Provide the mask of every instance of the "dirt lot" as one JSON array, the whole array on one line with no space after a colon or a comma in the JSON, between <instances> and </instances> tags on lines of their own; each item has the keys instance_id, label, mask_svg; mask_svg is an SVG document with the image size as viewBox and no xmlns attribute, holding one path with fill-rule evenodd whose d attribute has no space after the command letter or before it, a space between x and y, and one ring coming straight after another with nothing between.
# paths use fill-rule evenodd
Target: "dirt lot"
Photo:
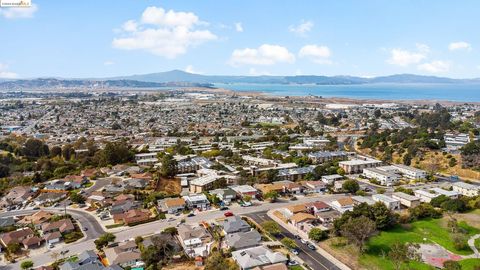
<instances>
[{"instance_id":1,"label":"dirt lot","mask_svg":"<svg viewBox=\"0 0 480 270\"><path fill-rule=\"evenodd\" d=\"M158 185L157 183L156 191L163 191L169 194L178 194L181 192L180 179L178 178L171 179L165 178L162 177L159 181Z\"/></svg>"},{"instance_id":2,"label":"dirt lot","mask_svg":"<svg viewBox=\"0 0 480 270\"><path fill-rule=\"evenodd\" d=\"M358 252L353 246L346 244L344 239L338 237L334 237L318 243L319 246L323 249L348 266L352 269L364 269L359 264L358 256ZM338 243L341 247L337 248L334 246Z\"/></svg>"},{"instance_id":3,"label":"dirt lot","mask_svg":"<svg viewBox=\"0 0 480 270\"><path fill-rule=\"evenodd\" d=\"M203 267L199 267L195 266L194 262L184 262L182 263L174 263L165 267L165 268L162 269L169 270L201 270L205 268Z\"/></svg>"}]
</instances>

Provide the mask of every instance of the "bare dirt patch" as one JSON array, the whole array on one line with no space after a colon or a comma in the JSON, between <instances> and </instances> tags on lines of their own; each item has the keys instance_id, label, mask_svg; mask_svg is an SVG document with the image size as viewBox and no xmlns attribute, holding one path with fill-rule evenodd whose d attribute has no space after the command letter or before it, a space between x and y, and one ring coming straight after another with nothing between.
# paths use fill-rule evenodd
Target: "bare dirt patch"
<instances>
[{"instance_id":1,"label":"bare dirt patch","mask_svg":"<svg viewBox=\"0 0 480 270\"><path fill-rule=\"evenodd\" d=\"M168 179L170 178L163 178L163 177L157 182L156 191L161 191L165 192L169 194L180 194L181 190L180 179L178 178Z\"/></svg>"}]
</instances>

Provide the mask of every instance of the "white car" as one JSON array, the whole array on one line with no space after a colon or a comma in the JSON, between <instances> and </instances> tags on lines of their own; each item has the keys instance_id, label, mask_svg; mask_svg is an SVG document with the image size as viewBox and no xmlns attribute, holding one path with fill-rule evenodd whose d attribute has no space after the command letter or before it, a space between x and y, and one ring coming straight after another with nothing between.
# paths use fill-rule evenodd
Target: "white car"
<instances>
[{"instance_id":1,"label":"white car","mask_svg":"<svg viewBox=\"0 0 480 270\"><path fill-rule=\"evenodd\" d=\"M306 244L307 242L308 241L304 239L300 239L300 240L302 244Z\"/></svg>"}]
</instances>

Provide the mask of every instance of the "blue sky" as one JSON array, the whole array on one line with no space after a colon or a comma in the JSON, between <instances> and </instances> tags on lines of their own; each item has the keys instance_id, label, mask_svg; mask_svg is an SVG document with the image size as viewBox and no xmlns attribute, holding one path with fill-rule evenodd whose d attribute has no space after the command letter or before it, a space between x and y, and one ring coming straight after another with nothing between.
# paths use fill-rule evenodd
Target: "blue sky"
<instances>
[{"instance_id":1,"label":"blue sky","mask_svg":"<svg viewBox=\"0 0 480 270\"><path fill-rule=\"evenodd\" d=\"M386 1L279 1L267 0L217 1L203 0L179 1L115 0L50 1L32 0L33 8L18 10L0 8L0 77L28 78L41 76L78 77L98 77L150 73L177 69L206 74L257 75L261 74L286 75L302 74L374 76L401 73L410 73L461 78L480 77L479 1Z\"/></svg>"}]
</instances>

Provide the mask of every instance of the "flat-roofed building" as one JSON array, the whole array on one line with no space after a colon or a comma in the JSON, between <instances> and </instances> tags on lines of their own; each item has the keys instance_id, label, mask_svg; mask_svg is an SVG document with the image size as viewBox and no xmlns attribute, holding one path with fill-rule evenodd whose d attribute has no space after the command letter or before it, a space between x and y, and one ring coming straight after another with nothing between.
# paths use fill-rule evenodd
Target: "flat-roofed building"
<instances>
[{"instance_id":1,"label":"flat-roofed building","mask_svg":"<svg viewBox=\"0 0 480 270\"><path fill-rule=\"evenodd\" d=\"M356 205L363 203L368 203L366 204L371 205L375 204L375 201L370 198L372 197L358 196L353 196L351 197L354 202L355 206Z\"/></svg>"},{"instance_id":2,"label":"flat-roofed building","mask_svg":"<svg viewBox=\"0 0 480 270\"><path fill-rule=\"evenodd\" d=\"M356 158L347 161L343 161L339 162L339 165L347 174L362 173L365 168L371 168L379 166L382 164L382 161L374 159L368 158Z\"/></svg>"},{"instance_id":3,"label":"flat-roofed building","mask_svg":"<svg viewBox=\"0 0 480 270\"><path fill-rule=\"evenodd\" d=\"M423 202L429 203L432 199L437 197L441 195L434 192L430 192L425 190L418 189L420 190L415 190L414 193L416 197L420 198L420 201Z\"/></svg>"},{"instance_id":4,"label":"flat-roofed building","mask_svg":"<svg viewBox=\"0 0 480 270\"><path fill-rule=\"evenodd\" d=\"M474 196L480 195L480 186L467 183L463 182L456 182L452 184L452 190L461 194L465 196L473 197Z\"/></svg>"},{"instance_id":5,"label":"flat-roofed building","mask_svg":"<svg viewBox=\"0 0 480 270\"><path fill-rule=\"evenodd\" d=\"M395 184L399 179L399 177L397 174L376 168L365 168L363 171L363 175L368 178L370 179L374 179L379 181L381 185L387 186L391 186Z\"/></svg>"},{"instance_id":6,"label":"flat-roofed building","mask_svg":"<svg viewBox=\"0 0 480 270\"><path fill-rule=\"evenodd\" d=\"M418 206L421 203L420 198L401 192L395 192L392 194L392 198L399 200L402 205L409 208Z\"/></svg>"},{"instance_id":7,"label":"flat-roofed building","mask_svg":"<svg viewBox=\"0 0 480 270\"><path fill-rule=\"evenodd\" d=\"M432 191L440 195L444 195L452 199L454 199L458 198L460 194L459 193L455 191L451 191L440 188L431 188L430 191Z\"/></svg>"},{"instance_id":8,"label":"flat-roofed building","mask_svg":"<svg viewBox=\"0 0 480 270\"><path fill-rule=\"evenodd\" d=\"M400 209L400 201L398 200L383 194L374 194L373 196L372 194L372 199L377 202L381 202L391 210L396 210Z\"/></svg>"},{"instance_id":9,"label":"flat-roofed building","mask_svg":"<svg viewBox=\"0 0 480 270\"><path fill-rule=\"evenodd\" d=\"M426 178L427 174L426 171L412 167L400 164L394 164L393 167L397 168L398 172L402 174L405 177L411 179L422 179Z\"/></svg>"},{"instance_id":10,"label":"flat-roofed building","mask_svg":"<svg viewBox=\"0 0 480 270\"><path fill-rule=\"evenodd\" d=\"M338 174L335 174L331 175L325 175L321 177L321 180L326 184L333 184L335 181L342 180L344 177Z\"/></svg>"},{"instance_id":11,"label":"flat-roofed building","mask_svg":"<svg viewBox=\"0 0 480 270\"><path fill-rule=\"evenodd\" d=\"M312 160L313 163L318 164L324 163L333 160L343 160L347 159L348 155L346 152L342 151L335 151L331 152L325 151L320 151L318 152L313 152L308 154L307 157Z\"/></svg>"}]
</instances>

